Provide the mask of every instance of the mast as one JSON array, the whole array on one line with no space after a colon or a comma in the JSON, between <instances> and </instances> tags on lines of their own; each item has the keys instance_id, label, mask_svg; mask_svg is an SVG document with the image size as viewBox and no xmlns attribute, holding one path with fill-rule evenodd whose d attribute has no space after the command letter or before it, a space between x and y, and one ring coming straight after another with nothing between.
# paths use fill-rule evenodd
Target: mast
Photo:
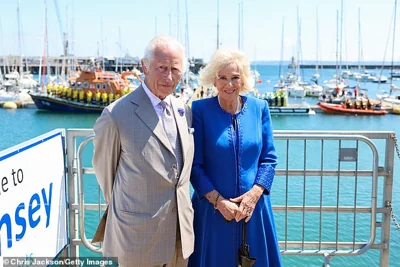
<instances>
[{"instance_id":1,"label":"mast","mask_svg":"<svg viewBox=\"0 0 400 267\"><path fill-rule=\"evenodd\" d=\"M319 18L318 7L317 5L316 11L316 15L317 19L316 24L316 31L317 31L316 35L317 39L316 46L316 74L318 74L319 60Z\"/></svg>"},{"instance_id":2,"label":"mast","mask_svg":"<svg viewBox=\"0 0 400 267\"><path fill-rule=\"evenodd\" d=\"M49 56L48 39L48 11L47 0L43 0L45 1L45 56L45 62L47 70L46 72L47 76L47 81L50 81L51 69L49 60Z\"/></svg>"},{"instance_id":3,"label":"mast","mask_svg":"<svg viewBox=\"0 0 400 267\"><path fill-rule=\"evenodd\" d=\"M188 1L186 0L185 2L185 6L186 28L185 32L186 48L186 53L187 61L186 80L187 88L189 85L189 80L190 62L190 53L189 36L189 29L188 12Z\"/></svg>"},{"instance_id":4,"label":"mast","mask_svg":"<svg viewBox=\"0 0 400 267\"><path fill-rule=\"evenodd\" d=\"M298 81L300 76L300 71L299 67L300 63L300 46L301 42L300 37L301 39L300 30L300 21L299 12L299 8L297 5L297 28L298 32L297 41L297 56L296 73L296 77Z\"/></svg>"},{"instance_id":5,"label":"mast","mask_svg":"<svg viewBox=\"0 0 400 267\"><path fill-rule=\"evenodd\" d=\"M361 17L360 12L360 8L358 8L358 70L360 73L361 69L361 64L360 66L361 62L361 26L360 19L361 21L360 15Z\"/></svg>"},{"instance_id":6,"label":"mast","mask_svg":"<svg viewBox=\"0 0 400 267\"><path fill-rule=\"evenodd\" d=\"M45 54L45 41L43 44L43 53L40 57L39 66L39 75L38 77L39 87L42 91L43 90L42 77L42 73L44 76L44 72L43 57L45 57L44 52ZM43 21L43 29L44 39L46 38L45 21L45 17ZM46 2L44 1L45 6L44 11L45 13L46 11Z\"/></svg>"},{"instance_id":7,"label":"mast","mask_svg":"<svg viewBox=\"0 0 400 267\"><path fill-rule=\"evenodd\" d=\"M119 27L119 41L120 49L120 53L121 59L123 55L122 54L123 51L122 50L123 45L122 47L121 34L121 27ZM119 65L120 65L120 72L122 75L123 62L122 60Z\"/></svg>"},{"instance_id":8,"label":"mast","mask_svg":"<svg viewBox=\"0 0 400 267\"><path fill-rule=\"evenodd\" d=\"M172 36L171 19L171 13L169 13L169 36Z\"/></svg>"},{"instance_id":9,"label":"mast","mask_svg":"<svg viewBox=\"0 0 400 267\"><path fill-rule=\"evenodd\" d=\"M282 20L282 29L281 46L280 62L279 67L279 77L280 81L283 81L283 74L282 67L283 63L284 45L284 17Z\"/></svg>"},{"instance_id":10,"label":"mast","mask_svg":"<svg viewBox=\"0 0 400 267\"><path fill-rule=\"evenodd\" d=\"M18 41L19 55L20 53L19 60L19 88L21 91L22 87L23 67L22 51L21 42L21 32L20 13L20 0L18 0L17 3L17 12L18 30Z\"/></svg>"},{"instance_id":11,"label":"mast","mask_svg":"<svg viewBox=\"0 0 400 267\"><path fill-rule=\"evenodd\" d=\"M395 39L396 26L396 22L397 6L397 0L395 0L394 17L393 28L393 32L392 49L391 67L391 71L390 88L390 94L392 94L393 78L393 73L394 57Z\"/></svg>"},{"instance_id":12,"label":"mast","mask_svg":"<svg viewBox=\"0 0 400 267\"><path fill-rule=\"evenodd\" d=\"M71 0L71 12L72 16L70 30L70 40L71 46L70 53L72 56L71 69L74 74L76 71L76 67L75 52L75 42L74 37L75 39L74 32L74 0Z\"/></svg>"},{"instance_id":13,"label":"mast","mask_svg":"<svg viewBox=\"0 0 400 267\"><path fill-rule=\"evenodd\" d=\"M340 29L340 51L339 58L340 56L339 63L339 72L340 76L342 75L341 71L342 65L342 45L343 41L342 43L343 38L342 40L343 24L343 0L341 0L341 12Z\"/></svg>"},{"instance_id":14,"label":"mast","mask_svg":"<svg viewBox=\"0 0 400 267\"><path fill-rule=\"evenodd\" d=\"M116 57L115 64L115 71L117 74L118 68L118 57ZM119 49L121 49L120 36L120 26L119 28L119 43L117 43L119 47ZM121 52L118 53L121 54Z\"/></svg>"},{"instance_id":15,"label":"mast","mask_svg":"<svg viewBox=\"0 0 400 267\"><path fill-rule=\"evenodd\" d=\"M68 81L69 74L68 62L69 64L69 51L68 53L69 45L68 34L69 30L68 23L69 20L68 15L68 3L66 6L66 18L65 27L66 29L64 35L65 45L64 43L65 62L63 68L65 68L65 72L63 72L64 77L62 78L65 78L65 81Z\"/></svg>"},{"instance_id":16,"label":"mast","mask_svg":"<svg viewBox=\"0 0 400 267\"><path fill-rule=\"evenodd\" d=\"M2 28L1 17L0 19L0 30L1 46L1 50L3 54L2 59L3 57L2 61L3 65L3 73L6 74L6 56L4 54L4 41Z\"/></svg>"},{"instance_id":17,"label":"mast","mask_svg":"<svg viewBox=\"0 0 400 267\"><path fill-rule=\"evenodd\" d=\"M338 68L338 55L339 39L339 13L337 9L337 23L336 27L337 29L336 33L337 31L336 38L336 80L335 78L336 82L336 87L338 84L339 75L338 73L339 69Z\"/></svg>"},{"instance_id":18,"label":"mast","mask_svg":"<svg viewBox=\"0 0 400 267\"><path fill-rule=\"evenodd\" d=\"M155 27L155 36L157 36L157 17L156 15L154 19Z\"/></svg>"},{"instance_id":19,"label":"mast","mask_svg":"<svg viewBox=\"0 0 400 267\"><path fill-rule=\"evenodd\" d=\"M244 7L243 2L242 0L241 5L241 11L240 9L241 15L241 38L240 36L241 40L241 49L244 50L244 28L243 28L244 23L243 8L244 10L243 5Z\"/></svg>"},{"instance_id":20,"label":"mast","mask_svg":"<svg viewBox=\"0 0 400 267\"><path fill-rule=\"evenodd\" d=\"M238 50L242 49L241 48L240 45L241 27L240 29L241 25L241 15L240 11L241 7L241 3L239 1L238 6Z\"/></svg>"},{"instance_id":21,"label":"mast","mask_svg":"<svg viewBox=\"0 0 400 267\"><path fill-rule=\"evenodd\" d=\"M177 0L177 39L180 43L181 40L180 39L180 0Z\"/></svg>"},{"instance_id":22,"label":"mast","mask_svg":"<svg viewBox=\"0 0 400 267\"><path fill-rule=\"evenodd\" d=\"M101 16L101 42L102 50L101 48L102 52L102 71L105 71L105 52L104 43L103 28L103 19Z\"/></svg>"},{"instance_id":23,"label":"mast","mask_svg":"<svg viewBox=\"0 0 400 267\"><path fill-rule=\"evenodd\" d=\"M2 27L1 18L0 20L0 36L2 43L1 42L1 47L3 54L3 70L4 76L6 73L10 73L10 66L8 62L7 56L5 55L4 44L4 37Z\"/></svg>"},{"instance_id":24,"label":"mast","mask_svg":"<svg viewBox=\"0 0 400 267\"><path fill-rule=\"evenodd\" d=\"M220 45L219 36L219 0L217 0L217 51L219 48L219 43Z\"/></svg>"}]
</instances>

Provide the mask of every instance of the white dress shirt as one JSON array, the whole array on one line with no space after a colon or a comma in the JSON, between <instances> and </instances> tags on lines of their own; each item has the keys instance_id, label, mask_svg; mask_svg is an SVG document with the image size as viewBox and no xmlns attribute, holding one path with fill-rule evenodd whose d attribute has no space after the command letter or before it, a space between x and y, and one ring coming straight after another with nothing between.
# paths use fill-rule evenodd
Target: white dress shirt
<instances>
[{"instance_id":1,"label":"white dress shirt","mask_svg":"<svg viewBox=\"0 0 400 267\"><path fill-rule=\"evenodd\" d=\"M142 84L142 86L143 88L150 100L155 110L157 115L160 122L162 122L163 128L165 133L166 133L165 124L164 125L163 115L164 111L162 106L159 105L162 100L158 98L155 94L151 92L149 88L146 85L144 81ZM171 96L169 94L164 100L164 101L171 111L172 111L171 98L170 100Z\"/></svg>"},{"instance_id":2,"label":"white dress shirt","mask_svg":"<svg viewBox=\"0 0 400 267\"><path fill-rule=\"evenodd\" d=\"M152 93L148 87L147 87L145 82L143 82L142 85L143 88L150 100L155 110L160 121L162 121L163 112L163 108L158 104L162 101L157 96ZM171 99L170 101L171 96L169 94L164 100L170 109L171 109Z\"/></svg>"}]
</instances>

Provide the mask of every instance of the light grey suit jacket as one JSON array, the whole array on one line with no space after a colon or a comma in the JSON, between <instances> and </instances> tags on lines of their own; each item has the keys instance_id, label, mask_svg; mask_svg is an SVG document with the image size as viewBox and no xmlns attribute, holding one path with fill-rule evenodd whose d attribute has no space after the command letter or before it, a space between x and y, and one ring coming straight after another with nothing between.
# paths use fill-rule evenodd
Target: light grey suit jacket
<instances>
[{"instance_id":1,"label":"light grey suit jacket","mask_svg":"<svg viewBox=\"0 0 400 267\"><path fill-rule=\"evenodd\" d=\"M172 97L171 102L182 146L183 168L179 178L176 169L176 160L162 126L162 124L144 90L141 86L134 91L105 108L94 127L95 132L93 165L98 182L103 191L108 207L96 234L102 239L102 228L105 224L103 247L103 256L108 257L118 257L118 262L124 266L142 266L162 264L169 262L175 251L177 224L179 220L183 257L188 258L193 251L194 243L193 220L193 211L190 197L189 182L194 150L193 135L190 130L191 122L191 110L180 100Z\"/></svg>"}]
</instances>

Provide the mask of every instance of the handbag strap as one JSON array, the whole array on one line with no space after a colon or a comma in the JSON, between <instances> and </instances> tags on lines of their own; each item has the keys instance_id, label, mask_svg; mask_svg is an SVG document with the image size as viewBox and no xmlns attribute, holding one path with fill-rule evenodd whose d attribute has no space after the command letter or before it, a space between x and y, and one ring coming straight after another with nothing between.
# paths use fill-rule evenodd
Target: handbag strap
<instances>
[{"instance_id":1,"label":"handbag strap","mask_svg":"<svg viewBox=\"0 0 400 267\"><path fill-rule=\"evenodd\" d=\"M242 244L246 244L246 236L247 238L246 231L246 222L243 221L242 226Z\"/></svg>"}]
</instances>

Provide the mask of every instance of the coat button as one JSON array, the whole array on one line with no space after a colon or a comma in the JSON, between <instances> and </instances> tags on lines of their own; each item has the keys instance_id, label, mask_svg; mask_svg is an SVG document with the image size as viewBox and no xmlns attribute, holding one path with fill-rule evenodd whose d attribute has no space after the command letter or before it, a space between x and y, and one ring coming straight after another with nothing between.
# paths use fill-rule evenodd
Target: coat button
<instances>
[{"instance_id":1,"label":"coat button","mask_svg":"<svg viewBox=\"0 0 400 267\"><path fill-rule=\"evenodd\" d=\"M177 165L175 164L173 164L172 167L173 169L177 169Z\"/></svg>"},{"instance_id":2,"label":"coat button","mask_svg":"<svg viewBox=\"0 0 400 267\"><path fill-rule=\"evenodd\" d=\"M177 208L175 206L172 210L173 212L177 212Z\"/></svg>"}]
</instances>

